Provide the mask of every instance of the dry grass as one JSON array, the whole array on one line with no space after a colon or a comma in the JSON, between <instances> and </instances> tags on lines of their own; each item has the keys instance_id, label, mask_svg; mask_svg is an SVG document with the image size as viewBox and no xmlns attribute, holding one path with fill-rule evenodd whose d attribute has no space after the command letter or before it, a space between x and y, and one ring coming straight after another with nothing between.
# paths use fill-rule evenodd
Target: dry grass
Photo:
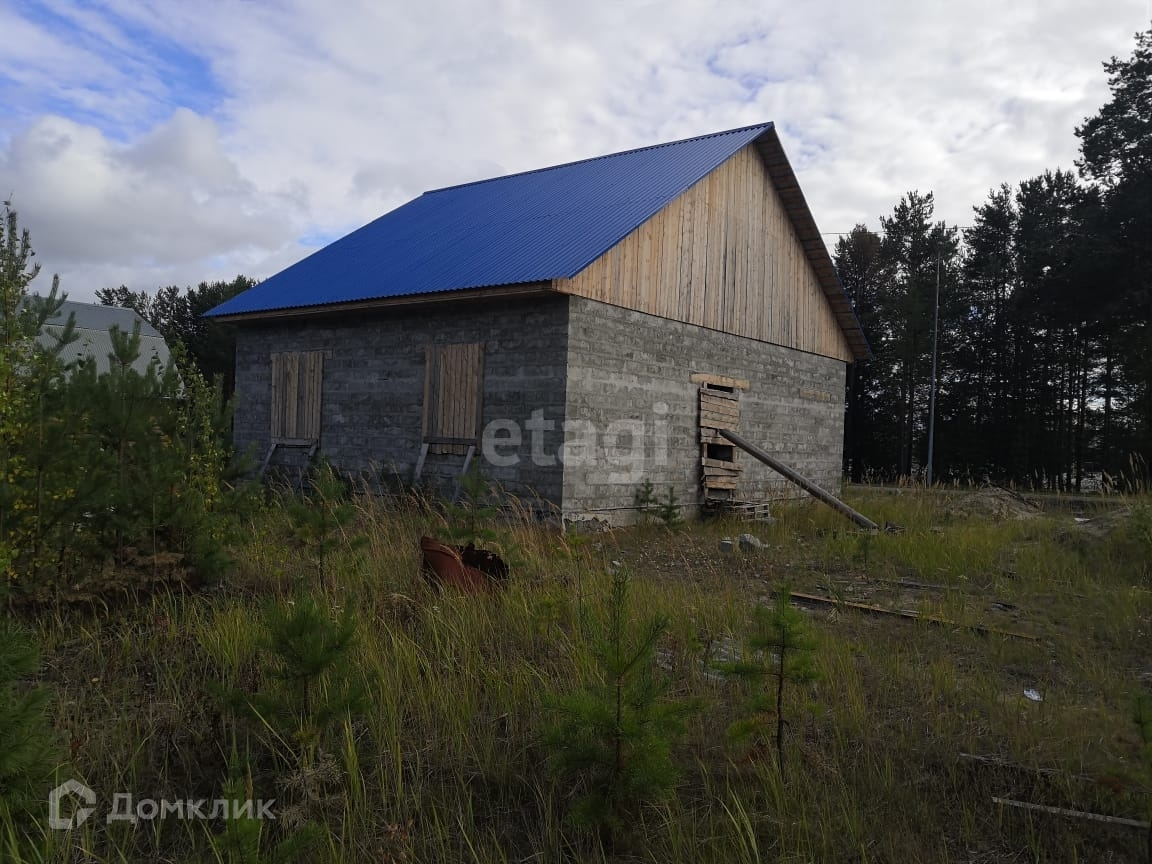
<instances>
[{"instance_id":1,"label":"dry grass","mask_svg":"<svg viewBox=\"0 0 1152 864\"><path fill-rule=\"evenodd\" d=\"M640 610L667 612L672 622L658 655L677 692L703 702L677 755L683 778L675 800L646 807L612 860L679 862L1139 861L1145 840L1130 829L997 808L992 795L1144 819L1152 796L1130 712L1131 698L1152 681L1150 551L1135 518L1102 537L1080 531L1068 515L1002 522L958 513L939 496L855 494L852 503L876 520L903 525L903 533L865 535L817 505L788 508L776 524L756 531L767 547L753 554L721 555L716 541L747 529L721 523L696 524L673 536L653 527L569 539L520 519L507 525L507 548L516 565L509 590L486 598L432 593L419 578L419 536L435 529L440 518L428 509L363 499L356 531L369 541L358 554L341 556L322 602L329 608L356 607L361 635L353 668L369 692L370 708L328 743L329 757L339 771L313 805L326 841L309 860L352 862L476 861L602 861L607 853L563 821L569 794L552 780L537 736L545 694L566 691L592 673L582 654L579 606L599 603L611 561L629 565ZM193 594L166 594L98 617L61 613L36 621L57 700L55 722L71 761L61 770L99 790L104 814L115 790L140 798L219 798L237 726L212 696L213 686L261 687L259 611L268 598L285 598L311 574L288 538L283 513L262 514L236 555L235 575L223 586ZM751 606L787 580L799 591L935 615L956 623L942 627L836 610L810 610L821 676L790 719L791 771L782 779L769 753L734 750L724 736L743 699L742 684L710 675L707 661L739 644ZM217 838L220 825L173 821L137 827L93 819L71 834L46 831L27 861L229 861ZM275 798L282 778L257 748L252 757L256 797ZM1034 642L972 632L974 623L1039 637ZM997 758L1008 764L964 760L962 752Z\"/></svg>"}]
</instances>

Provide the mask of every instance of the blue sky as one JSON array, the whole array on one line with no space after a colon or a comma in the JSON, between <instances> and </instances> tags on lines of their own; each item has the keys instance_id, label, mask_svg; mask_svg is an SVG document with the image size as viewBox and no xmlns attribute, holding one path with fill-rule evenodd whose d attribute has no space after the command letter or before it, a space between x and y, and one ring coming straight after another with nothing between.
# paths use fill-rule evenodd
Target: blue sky
<instances>
[{"instance_id":1,"label":"blue sky","mask_svg":"<svg viewBox=\"0 0 1152 864\"><path fill-rule=\"evenodd\" d=\"M880 0L866 4L745 2L741 0L428 0L419 4L346 0L335 6L313 0L0 0L0 190L12 195L47 272L58 272L73 299L87 299L106 284L147 288L245 274L261 278L427 189L774 119L822 231L846 231L859 221L873 225L910 189L936 192L938 217L962 225L991 188L1059 167L1072 168L1078 147L1072 129L1108 98L1101 61L1131 52L1134 32L1149 26L1149 0L973 0L965 4Z\"/></svg>"}]
</instances>

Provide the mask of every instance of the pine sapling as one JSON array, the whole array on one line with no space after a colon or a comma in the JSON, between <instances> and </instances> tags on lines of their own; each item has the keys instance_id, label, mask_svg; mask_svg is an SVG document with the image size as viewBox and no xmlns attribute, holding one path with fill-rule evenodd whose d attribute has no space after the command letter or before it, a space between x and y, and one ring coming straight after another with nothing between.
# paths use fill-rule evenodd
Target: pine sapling
<instances>
[{"instance_id":1,"label":"pine sapling","mask_svg":"<svg viewBox=\"0 0 1152 864\"><path fill-rule=\"evenodd\" d=\"M357 640L357 621L351 609L346 608L335 618L320 608L311 595L301 594L294 602L270 604L264 612L264 645L270 656L264 671L274 686L254 693L228 693L225 697L233 708L256 716L261 723L299 746L299 762L304 765L341 720L362 710L366 698L363 689L352 677L349 658Z\"/></svg>"},{"instance_id":2,"label":"pine sapling","mask_svg":"<svg viewBox=\"0 0 1152 864\"><path fill-rule=\"evenodd\" d=\"M310 822L304 824L277 841L271 838L273 823L268 823L251 812L257 808L251 767L233 752L229 762L229 773L223 787L223 800L241 802L242 813L224 821L222 831L213 838L213 846L219 860L228 864L286 864L297 861L314 859L317 848L323 840L323 834L318 825ZM246 802L253 802L253 806L245 808Z\"/></svg>"},{"instance_id":3,"label":"pine sapling","mask_svg":"<svg viewBox=\"0 0 1152 864\"><path fill-rule=\"evenodd\" d=\"M683 523L681 512L682 507L677 498L674 488L670 486L666 498L660 498L656 493L655 488L650 479L645 479L635 492L633 498L634 506L640 515L642 524L650 524L654 519L659 521L666 529L673 530L679 528Z\"/></svg>"},{"instance_id":4,"label":"pine sapling","mask_svg":"<svg viewBox=\"0 0 1152 864\"><path fill-rule=\"evenodd\" d=\"M667 497L659 503L656 509L656 514L665 528L673 532L683 525L683 519L681 515L681 506L677 499L674 488L669 485Z\"/></svg>"},{"instance_id":5,"label":"pine sapling","mask_svg":"<svg viewBox=\"0 0 1152 864\"><path fill-rule=\"evenodd\" d=\"M498 538L493 526L498 509L486 503L490 490L488 481L481 469L479 459L474 459L467 470L460 475L461 503L449 503L446 508L448 519L447 531L450 538L462 545L477 547L480 543L494 541Z\"/></svg>"},{"instance_id":6,"label":"pine sapling","mask_svg":"<svg viewBox=\"0 0 1152 864\"><path fill-rule=\"evenodd\" d=\"M544 730L543 741L550 751L553 768L558 775L576 781L580 793L571 813L573 820L598 830L602 842L611 847L628 814L643 802L668 796L678 778L671 756L672 745L684 732L684 719L692 704L666 698L667 682L654 676L655 649L668 624L666 617L655 616L641 622L632 620L628 600L630 577L620 569L614 575L603 617L586 619L590 653L595 665L595 679L581 691L548 700L554 719Z\"/></svg>"},{"instance_id":7,"label":"pine sapling","mask_svg":"<svg viewBox=\"0 0 1152 864\"><path fill-rule=\"evenodd\" d=\"M659 502L654 486L650 479L645 478L634 494L634 506L641 516L641 521L647 524L654 509L658 506Z\"/></svg>"},{"instance_id":8,"label":"pine sapling","mask_svg":"<svg viewBox=\"0 0 1152 864\"><path fill-rule=\"evenodd\" d=\"M310 491L300 500L292 500L287 507L292 524L291 534L314 562L317 569L318 583L322 589L326 587L330 558L343 546L353 551L366 543L366 537L350 534L346 531L357 515L357 508L347 500L343 481L326 461L322 459L309 470Z\"/></svg>"},{"instance_id":9,"label":"pine sapling","mask_svg":"<svg viewBox=\"0 0 1152 864\"><path fill-rule=\"evenodd\" d=\"M774 713L775 741L778 764L783 775L785 762L784 754L785 699L787 685L808 683L818 678L812 662L817 645L802 614L790 605L790 586L784 586L778 593L772 607L757 606L753 613L753 625L746 642L753 659L717 664L719 670L740 678L766 681L765 689L753 696L747 706L747 716L733 724L728 731L730 737L737 740L761 737L772 728L771 719Z\"/></svg>"},{"instance_id":10,"label":"pine sapling","mask_svg":"<svg viewBox=\"0 0 1152 864\"><path fill-rule=\"evenodd\" d=\"M0 823L41 809L45 800L45 792L52 784L57 755L47 716L48 693L42 688L21 686L20 681L36 674L39 669L39 653L29 638L8 619L0 619L0 739L3 743L0 747Z\"/></svg>"}]
</instances>

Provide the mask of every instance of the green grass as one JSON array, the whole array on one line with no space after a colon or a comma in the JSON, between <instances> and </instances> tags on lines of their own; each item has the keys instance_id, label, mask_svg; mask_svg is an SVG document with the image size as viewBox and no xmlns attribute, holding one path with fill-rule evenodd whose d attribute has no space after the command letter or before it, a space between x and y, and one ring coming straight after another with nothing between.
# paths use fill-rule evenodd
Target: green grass
<instances>
[{"instance_id":1,"label":"green grass","mask_svg":"<svg viewBox=\"0 0 1152 864\"><path fill-rule=\"evenodd\" d=\"M315 581L306 557L291 546L284 512L270 509L234 551L235 572L221 585L195 593L169 592L93 614L65 610L36 618L65 763L59 776L80 778L99 792L102 817L117 790L142 798L220 798L232 749L247 742L255 797L284 798L287 781L312 785L303 816L321 823L324 841L306 860L345 862L651 861L690 862L1140 861L1144 840L1135 830L996 808L992 795L1144 819L1151 790L1139 764L1140 742L1129 712L1131 699L1152 680L1152 608L1146 539L1122 526L1105 538L1080 533L1067 514L1006 522L959 515L938 495L856 492L849 502L875 520L902 525L903 532L868 535L816 504L788 507L775 525L753 529L768 547L754 554L720 555L716 541L750 529L720 522L691 525L674 535L653 527L570 539L521 519L507 529L516 566L509 590L487 597L433 593L419 577L419 536L442 529L442 520L427 510L362 499L355 530L368 538L358 554L337 555L326 590L312 589L325 609L356 608L361 624L352 670L368 690L369 709L340 727L320 756L330 774L288 775L268 744L222 711L215 690L263 686L260 609ZM674 799L645 807L611 856L564 818L572 793L554 780L538 737L547 694L570 691L595 672L584 651L580 606L602 603L610 561L630 566L637 615L665 612L671 620L657 655L677 695L701 701L677 756L682 778ZM941 627L842 610L810 609L820 680L790 696L789 773L781 779L770 750L751 752L729 745L724 733L745 702L745 684L711 675L707 662L740 643L752 607L786 581L797 591L936 615L954 623ZM28 861L229 861L216 824L170 821L135 827L99 818L70 834L47 831L21 856ZM0 819L0 860L18 860L5 838L28 826ZM973 632L974 624L1040 637L1034 642ZM965 761L960 753L997 757L1011 766ZM1025 687L1042 692L1042 703L1024 698Z\"/></svg>"}]
</instances>

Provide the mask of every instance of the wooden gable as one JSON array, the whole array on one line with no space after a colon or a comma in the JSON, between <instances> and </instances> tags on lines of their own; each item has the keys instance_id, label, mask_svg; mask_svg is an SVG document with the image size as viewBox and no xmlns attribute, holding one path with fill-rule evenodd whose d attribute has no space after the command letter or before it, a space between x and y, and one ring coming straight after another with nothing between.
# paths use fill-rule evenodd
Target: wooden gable
<instances>
[{"instance_id":1,"label":"wooden gable","mask_svg":"<svg viewBox=\"0 0 1152 864\"><path fill-rule=\"evenodd\" d=\"M850 362L854 354L834 313L756 144L747 145L574 277L553 281L558 291L712 329Z\"/></svg>"}]
</instances>

